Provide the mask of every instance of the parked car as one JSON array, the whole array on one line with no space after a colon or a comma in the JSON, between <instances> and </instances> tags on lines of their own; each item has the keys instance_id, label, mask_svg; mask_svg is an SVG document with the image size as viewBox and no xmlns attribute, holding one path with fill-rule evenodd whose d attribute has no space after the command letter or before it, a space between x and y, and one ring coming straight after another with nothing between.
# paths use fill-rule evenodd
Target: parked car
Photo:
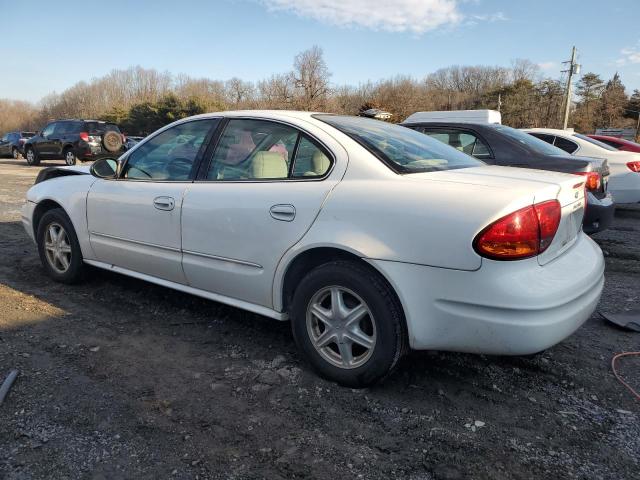
<instances>
[{"instance_id":1,"label":"parked car","mask_svg":"<svg viewBox=\"0 0 640 480\"><path fill-rule=\"evenodd\" d=\"M29 139L36 134L33 132L27 132L18 131L14 132L10 132L4 135L0 140L0 156L9 156L18 159L23 153L23 146L27 139Z\"/></svg>"},{"instance_id":2,"label":"parked car","mask_svg":"<svg viewBox=\"0 0 640 480\"><path fill-rule=\"evenodd\" d=\"M621 138L602 135L586 135L590 138L597 140L618 150L632 152L636 153L640 153L640 144Z\"/></svg>"},{"instance_id":3,"label":"parked car","mask_svg":"<svg viewBox=\"0 0 640 480\"><path fill-rule=\"evenodd\" d=\"M586 157L577 158L568 154L562 150L510 127L498 124L484 123L444 122L405 122L403 125L426 134L489 164L505 166L511 166L577 174L585 177L588 199L583 228L586 233L594 233L608 228L614 217L615 206L611 195L607 190L609 171L606 160Z\"/></svg>"},{"instance_id":4,"label":"parked car","mask_svg":"<svg viewBox=\"0 0 640 480\"><path fill-rule=\"evenodd\" d=\"M290 319L298 349L323 376L347 386L362 387L387 376L408 348L516 355L535 353L552 346L574 332L593 312L603 288L604 259L601 250L581 229L585 201L584 180L566 174L490 166L411 129L368 118L281 111L244 111L207 114L180 120L150 135L119 159L101 159L89 167L61 167L44 169L28 192L22 214L25 230L36 243L45 270L56 282L71 283L81 280L86 264L118 272L280 320Z\"/></svg>"},{"instance_id":5,"label":"parked car","mask_svg":"<svg viewBox=\"0 0 640 480\"><path fill-rule=\"evenodd\" d=\"M102 158L117 156L125 151L123 144L125 140L117 125L113 123L93 120L58 120L48 124L40 133L27 140L24 146L24 155L29 165L38 165L42 159L64 159L67 165L74 165L79 161L96 160Z\"/></svg>"},{"instance_id":6,"label":"parked car","mask_svg":"<svg viewBox=\"0 0 640 480\"><path fill-rule=\"evenodd\" d=\"M627 204L640 202L640 154L629 152L621 151L587 136L567 130L534 128L536 129L524 129L524 131L548 143L552 144L573 155L606 158L610 169L609 191L612 193L615 203Z\"/></svg>"}]
</instances>

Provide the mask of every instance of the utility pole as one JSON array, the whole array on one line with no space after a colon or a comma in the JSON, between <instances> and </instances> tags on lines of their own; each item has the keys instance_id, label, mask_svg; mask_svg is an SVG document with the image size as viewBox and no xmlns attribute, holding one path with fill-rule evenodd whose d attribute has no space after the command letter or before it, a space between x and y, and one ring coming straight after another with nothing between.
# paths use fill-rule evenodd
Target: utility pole
<instances>
[{"instance_id":1,"label":"utility pole","mask_svg":"<svg viewBox=\"0 0 640 480\"><path fill-rule=\"evenodd\" d=\"M573 75L578 74L580 66L576 62L576 58L577 50L575 45L572 50L572 55L570 61L562 62L564 64L569 64L568 70L563 70L563 72L568 72L568 76L566 89L565 108L563 124L563 129L567 129L568 123L571 104L571 100L572 92L571 94Z\"/></svg>"},{"instance_id":2,"label":"utility pole","mask_svg":"<svg viewBox=\"0 0 640 480\"><path fill-rule=\"evenodd\" d=\"M498 112L501 112L502 102L501 98L501 94L499 92L498 99L497 108Z\"/></svg>"}]
</instances>

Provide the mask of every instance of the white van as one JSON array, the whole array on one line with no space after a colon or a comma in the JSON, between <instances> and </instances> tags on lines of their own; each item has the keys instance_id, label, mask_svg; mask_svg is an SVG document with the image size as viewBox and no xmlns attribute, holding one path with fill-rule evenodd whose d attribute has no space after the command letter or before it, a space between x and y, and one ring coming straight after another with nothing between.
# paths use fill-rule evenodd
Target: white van
<instances>
[{"instance_id":1,"label":"white van","mask_svg":"<svg viewBox=\"0 0 640 480\"><path fill-rule=\"evenodd\" d=\"M458 110L456 111L434 111L416 112L405 119L403 123L434 122L438 121L455 122L482 123L486 123L501 124L501 113L495 110Z\"/></svg>"}]
</instances>

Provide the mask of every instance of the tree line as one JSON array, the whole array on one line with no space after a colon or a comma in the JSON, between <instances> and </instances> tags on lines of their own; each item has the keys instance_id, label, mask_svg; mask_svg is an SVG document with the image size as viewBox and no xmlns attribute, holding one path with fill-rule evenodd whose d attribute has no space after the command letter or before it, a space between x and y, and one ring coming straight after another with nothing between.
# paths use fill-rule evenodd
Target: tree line
<instances>
[{"instance_id":1,"label":"tree line","mask_svg":"<svg viewBox=\"0 0 640 480\"><path fill-rule=\"evenodd\" d=\"M315 46L296 55L290 71L276 74L257 82L250 82L235 78L225 81L177 75L137 66L114 71L102 77L79 82L62 92L48 95L36 105L22 101L0 100L0 131L41 129L49 120L64 118L88 118L115 121L129 135L145 135L175 120L200 113L233 109L292 109L325 111L355 115L371 108L379 108L393 114L391 121L399 122L415 111L473 109L500 109L505 124L515 127L561 127L564 108L565 85L559 79L543 78L537 66L528 60L518 59L509 66L452 66L438 70L421 79L402 75L375 82L368 81L357 85L335 85L331 83L331 73L319 47ZM581 132L592 133L597 127L621 127L633 125L640 114L640 91L636 90L629 97L618 74L605 82L597 73L584 73L576 84L576 94L571 106L570 126Z\"/></svg>"}]
</instances>

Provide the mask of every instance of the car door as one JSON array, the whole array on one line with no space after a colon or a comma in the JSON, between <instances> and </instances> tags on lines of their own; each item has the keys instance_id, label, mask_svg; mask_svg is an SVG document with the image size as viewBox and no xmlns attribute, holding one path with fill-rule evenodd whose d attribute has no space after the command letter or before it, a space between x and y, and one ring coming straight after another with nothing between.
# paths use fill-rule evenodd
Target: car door
<instances>
[{"instance_id":1,"label":"car door","mask_svg":"<svg viewBox=\"0 0 640 480\"><path fill-rule=\"evenodd\" d=\"M10 153L8 147L10 143L9 136L11 134L5 134L4 136L0 138L0 155L5 156L3 155L7 155Z\"/></svg>"},{"instance_id":2,"label":"car door","mask_svg":"<svg viewBox=\"0 0 640 480\"><path fill-rule=\"evenodd\" d=\"M62 142L63 138L68 131L73 127L74 122L65 121L63 122L58 122L56 123L52 133L48 137L47 141L48 155L49 155L55 158L63 158L62 149Z\"/></svg>"},{"instance_id":3,"label":"car door","mask_svg":"<svg viewBox=\"0 0 640 480\"><path fill-rule=\"evenodd\" d=\"M98 261L173 282L186 283L181 263L181 236L180 225L182 201L186 188L192 181L195 167L219 118L186 121L159 132L130 152L123 162L118 179L99 179L92 185L87 198L87 219L91 246Z\"/></svg>"},{"instance_id":4,"label":"car door","mask_svg":"<svg viewBox=\"0 0 640 480\"><path fill-rule=\"evenodd\" d=\"M59 122L54 122L47 125L42 131L34 146L38 154L42 157L50 157L54 154L53 145L51 139L57 126Z\"/></svg>"},{"instance_id":5,"label":"car door","mask_svg":"<svg viewBox=\"0 0 640 480\"><path fill-rule=\"evenodd\" d=\"M269 120L234 118L229 120L220 136L215 149L203 163L199 179L188 187L183 203L182 224L183 268L190 286L268 308L272 307L272 286L276 268L284 253L299 240L311 226L328 194L339 179L339 172L333 170L336 156L315 138L293 126Z\"/></svg>"}]
</instances>

